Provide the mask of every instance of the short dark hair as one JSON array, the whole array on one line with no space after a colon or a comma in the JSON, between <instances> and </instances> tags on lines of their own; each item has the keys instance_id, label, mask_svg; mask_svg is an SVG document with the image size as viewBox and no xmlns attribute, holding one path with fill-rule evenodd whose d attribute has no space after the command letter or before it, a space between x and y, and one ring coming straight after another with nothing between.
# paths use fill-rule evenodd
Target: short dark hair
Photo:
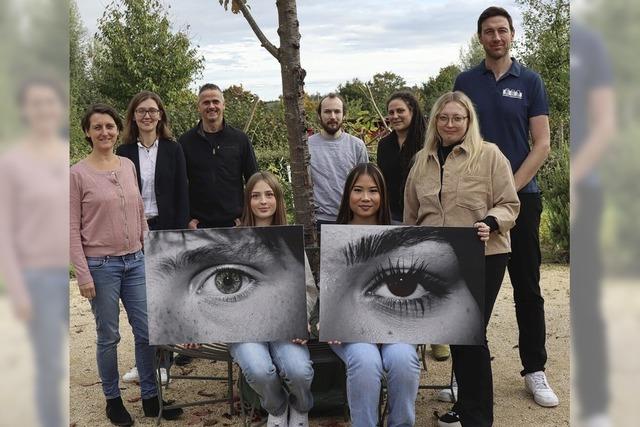
<instances>
[{"instance_id":1,"label":"short dark hair","mask_svg":"<svg viewBox=\"0 0 640 427\"><path fill-rule=\"evenodd\" d=\"M321 106L323 101L328 98L332 99L336 99L336 98L340 100L342 104L342 111L343 115L346 115L347 108L346 103L343 97L336 93L332 92L323 97L320 101L317 106L317 113L319 117L321 114Z\"/></svg>"},{"instance_id":2,"label":"short dark hair","mask_svg":"<svg viewBox=\"0 0 640 427\"><path fill-rule=\"evenodd\" d=\"M224 93L223 92L219 86L215 84L211 83L207 83L203 85L199 88L199 90L198 95L202 94L204 91L211 90L216 90L220 92L220 93Z\"/></svg>"},{"instance_id":3,"label":"short dark hair","mask_svg":"<svg viewBox=\"0 0 640 427\"><path fill-rule=\"evenodd\" d=\"M89 106L86 111L81 121L81 125L82 129L85 133L89 130L90 126L90 120L93 114L106 114L112 117L116 125L119 132L123 130L123 124L121 119L119 115L116 110L112 107L108 105L100 103L96 103ZM93 144L91 140L87 135L85 138L91 147L93 147Z\"/></svg>"},{"instance_id":4,"label":"short dark hair","mask_svg":"<svg viewBox=\"0 0 640 427\"><path fill-rule=\"evenodd\" d=\"M503 8L495 6L491 6L483 11L479 17L477 23L477 34L480 35L482 30L482 23L486 20L492 17L499 16L505 17L508 21L511 32L513 33L514 29L511 15Z\"/></svg>"}]
</instances>

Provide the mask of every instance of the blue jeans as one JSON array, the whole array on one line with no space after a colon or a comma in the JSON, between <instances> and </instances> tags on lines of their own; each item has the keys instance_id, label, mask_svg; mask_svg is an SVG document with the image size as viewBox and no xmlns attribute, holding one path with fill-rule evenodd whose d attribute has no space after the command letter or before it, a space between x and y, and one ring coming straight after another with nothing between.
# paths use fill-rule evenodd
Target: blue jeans
<instances>
[{"instance_id":1,"label":"blue jeans","mask_svg":"<svg viewBox=\"0 0 640 427\"><path fill-rule=\"evenodd\" d=\"M29 268L22 272L27 285L32 305L32 316L28 323L29 333L34 354L34 360L36 369L35 384L35 393L39 419L41 427L57 427L68 425L68 416L63 408L68 407L68 402L63 402L62 390L61 386L64 382L68 382L68 367L66 363L69 316L69 291L68 266L60 267Z\"/></svg>"},{"instance_id":2,"label":"blue jeans","mask_svg":"<svg viewBox=\"0 0 640 427\"><path fill-rule=\"evenodd\" d=\"M415 402L417 395L420 377L420 366L415 345L401 343L380 345L365 343L344 343L339 345L331 345L332 349L343 361L347 368L347 394L353 427L373 427L377 425L379 400L382 380L384 375L387 384L389 408L388 427L411 426L415 425Z\"/></svg>"},{"instance_id":3,"label":"blue jeans","mask_svg":"<svg viewBox=\"0 0 640 427\"><path fill-rule=\"evenodd\" d=\"M142 252L138 252L121 256L87 257L88 266L95 284L96 296L91 301L91 308L95 317L97 334L97 364L104 394L108 400L120 396L117 354L117 346L120 340L119 327L119 301L121 299L133 331L135 343L135 357L140 379L141 395L144 400L157 396L153 365L155 348L149 345L148 335L147 311L144 256Z\"/></svg>"},{"instance_id":4,"label":"blue jeans","mask_svg":"<svg viewBox=\"0 0 640 427\"><path fill-rule=\"evenodd\" d=\"M283 341L281 342L259 343L239 343L229 344L229 350L234 360L242 370L247 382L260 397L261 405L269 414L276 415L284 414L288 404L303 414L307 412L313 407L313 398L311 392L311 385L314 373L307 346ZM284 388L280 376L284 381L288 390L288 395Z\"/></svg>"}]
</instances>

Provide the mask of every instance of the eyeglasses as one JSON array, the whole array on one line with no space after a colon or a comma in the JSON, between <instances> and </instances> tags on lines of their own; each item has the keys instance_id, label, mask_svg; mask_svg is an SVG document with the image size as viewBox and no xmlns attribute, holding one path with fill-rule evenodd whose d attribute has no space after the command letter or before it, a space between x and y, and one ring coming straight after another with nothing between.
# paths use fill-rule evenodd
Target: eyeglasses
<instances>
[{"instance_id":1,"label":"eyeglasses","mask_svg":"<svg viewBox=\"0 0 640 427\"><path fill-rule=\"evenodd\" d=\"M159 116L160 110L154 108L148 109L139 108L135 110L136 117L137 116L142 118L146 116L148 113L150 118L156 118Z\"/></svg>"},{"instance_id":2,"label":"eyeglasses","mask_svg":"<svg viewBox=\"0 0 640 427\"><path fill-rule=\"evenodd\" d=\"M450 120L454 125L461 125L464 121L464 120L468 118L467 116L454 116L450 117L445 115L438 115L437 118L438 123L444 125L448 124Z\"/></svg>"}]
</instances>

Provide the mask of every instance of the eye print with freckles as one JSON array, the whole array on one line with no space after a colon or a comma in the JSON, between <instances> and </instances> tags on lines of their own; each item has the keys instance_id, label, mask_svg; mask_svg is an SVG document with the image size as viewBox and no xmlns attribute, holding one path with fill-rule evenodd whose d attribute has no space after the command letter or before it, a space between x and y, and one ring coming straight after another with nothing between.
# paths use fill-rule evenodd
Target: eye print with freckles
<instances>
[{"instance_id":1,"label":"eye print with freckles","mask_svg":"<svg viewBox=\"0 0 640 427\"><path fill-rule=\"evenodd\" d=\"M302 226L274 226L270 227L246 227L215 229L150 231L145 241L149 333L151 345L166 344L220 342L257 342L287 340L307 337L307 324Z\"/></svg>"},{"instance_id":2,"label":"eye print with freckles","mask_svg":"<svg viewBox=\"0 0 640 427\"><path fill-rule=\"evenodd\" d=\"M320 285L320 340L327 341L384 343L403 342L408 343L479 344L483 341L483 317L481 309L484 296L484 248L472 228L448 228L389 226L332 225L323 227L322 234Z\"/></svg>"}]
</instances>

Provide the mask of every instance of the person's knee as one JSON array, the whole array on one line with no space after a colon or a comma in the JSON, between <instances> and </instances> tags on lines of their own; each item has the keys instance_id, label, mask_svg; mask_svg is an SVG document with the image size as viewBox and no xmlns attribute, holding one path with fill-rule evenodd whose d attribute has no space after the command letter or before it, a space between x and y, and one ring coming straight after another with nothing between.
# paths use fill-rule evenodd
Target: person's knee
<instances>
[{"instance_id":1,"label":"person's knee","mask_svg":"<svg viewBox=\"0 0 640 427\"><path fill-rule=\"evenodd\" d=\"M409 347L403 347L403 348L390 351L384 353L383 363L385 372L409 378L420 374L420 362L418 358L416 350Z\"/></svg>"},{"instance_id":2,"label":"person's knee","mask_svg":"<svg viewBox=\"0 0 640 427\"><path fill-rule=\"evenodd\" d=\"M249 384L264 383L274 380L277 376L276 368L271 361L252 361L252 362L242 367L242 371L246 379Z\"/></svg>"},{"instance_id":3,"label":"person's knee","mask_svg":"<svg viewBox=\"0 0 640 427\"><path fill-rule=\"evenodd\" d=\"M382 362L379 355L358 353L360 354L352 355L348 358L349 364L348 362L347 370L349 375L362 375L377 379L381 378L383 371Z\"/></svg>"},{"instance_id":4,"label":"person's knee","mask_svg":"<svg viewBox=\"0 0 640 427\"><path fill-rule=\"evenodd\" d=\"M106 326L98 328L97 335L97 345L100 347L113 347L117 346L121 339L118 328L110 327Z\"/></svg>"},{"instance_id":5,"label":"person's knee","mask_svg":"<svg viewBox=\"0 0 640 427\"><path fill-rule=\"evenodd\" d=\"M310 384L314 376L314 372L311 361L307 359L308 360L299 360L289 364L283 371L286 380L292 383L302 384L306 383Z\"/></svg>"}]
</instances>

